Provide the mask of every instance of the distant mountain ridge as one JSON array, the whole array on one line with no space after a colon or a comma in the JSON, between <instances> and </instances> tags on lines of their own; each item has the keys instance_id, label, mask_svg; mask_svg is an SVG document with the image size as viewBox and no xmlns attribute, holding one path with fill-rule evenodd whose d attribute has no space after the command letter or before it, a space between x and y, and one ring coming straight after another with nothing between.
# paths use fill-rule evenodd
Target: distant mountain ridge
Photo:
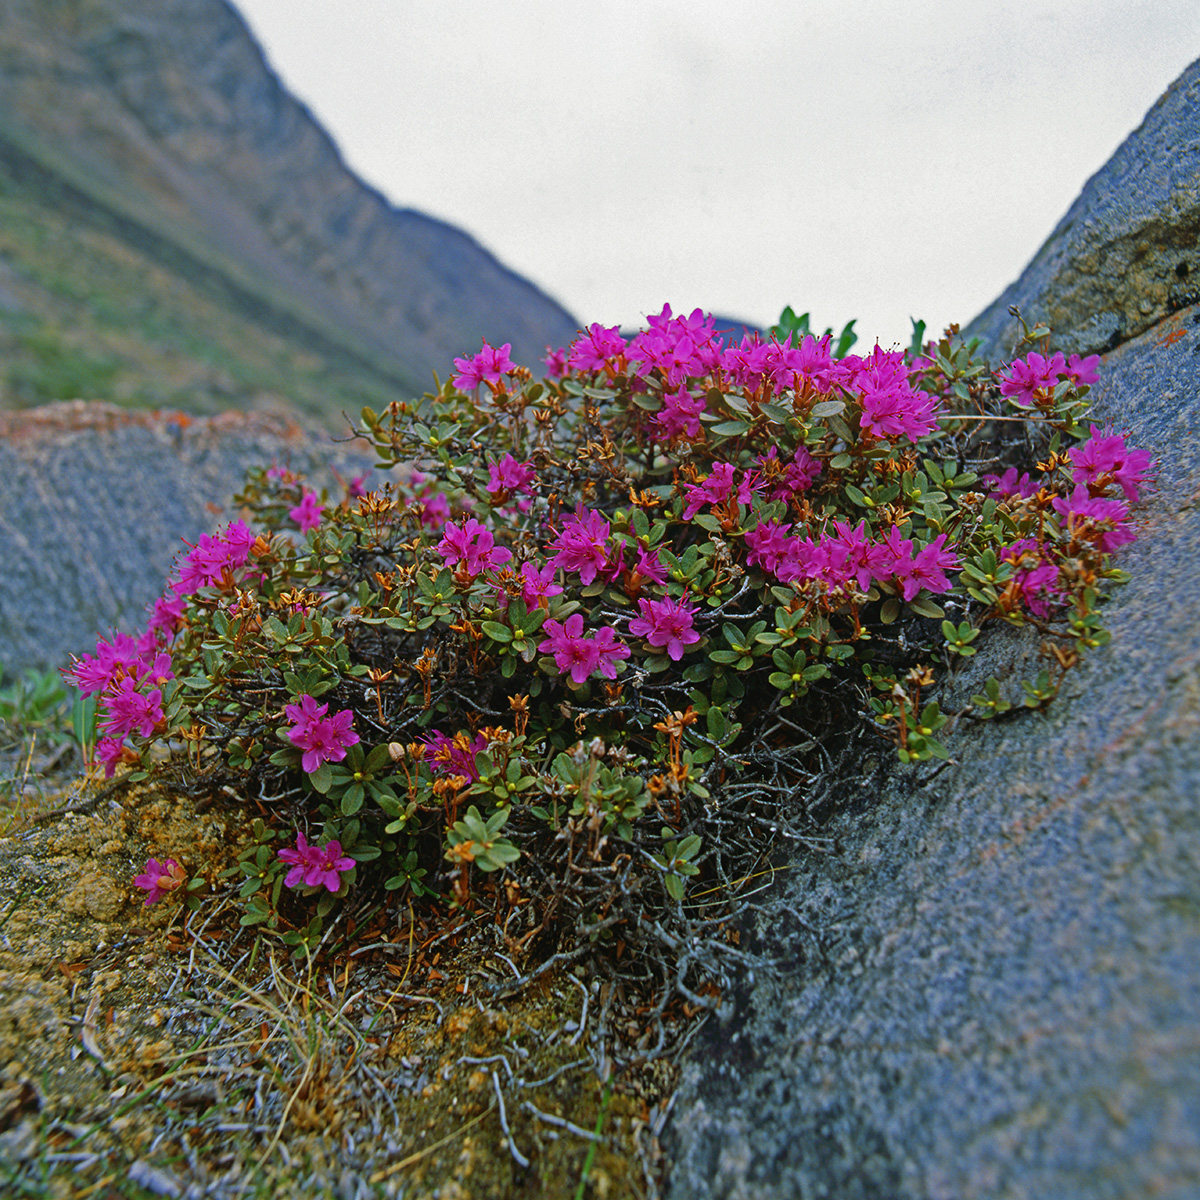
<instances>
[{"instance_id":1,"label":"distant mountain ridge","mask_svg":"<svg viewBox=\"0 0 1200 1200\"><path fill-rule=\"evenodd\" d=\"M477 349L481 339L512 343L514 360L536 367L545 347L570 341L579 325L565 309L502 264L463 231L413 210L396 208L346 168L331 138L274 75L241 17L226 0L0 0L0 354L23 364L24 375L0 381L0 406L67 397L73 375L105 377L119 402L182 402L192 387L203 410L291 399L313 411L321 410L323 386L341 403L429 387L434 370L444 377L453 356ZM238 348L239 325L267 348ZM139 276L148 294L135 298Z\"/></svg>"}]
</instances>

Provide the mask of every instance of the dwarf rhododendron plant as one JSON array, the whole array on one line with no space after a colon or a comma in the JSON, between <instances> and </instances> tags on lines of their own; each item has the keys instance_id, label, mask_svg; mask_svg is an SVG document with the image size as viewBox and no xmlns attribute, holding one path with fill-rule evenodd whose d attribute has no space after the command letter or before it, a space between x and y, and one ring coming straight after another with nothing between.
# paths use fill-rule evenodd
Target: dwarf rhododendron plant
<instances>
[{"instance_id":1,"label":"dwarf rhododendron plant","mask_svg":"<svg viewBox=\"0 0 1200 1200\"><path fill-rule=\"evenodd\" d=\"M1101 605L1151 467L1149 456L1086 416L1098 361L1049 351L1035 329L1014 361L993 373L951 329L939 341L852 355L852 329L816 338L790 309L777 330L727 340L701 310L678 316L667 305L633 335L594 324L548 356L543 378L512 362L508 344L456 359L450 381L417 400L362 413L352 432L374 451L376 490L350 489L333 501L291 471L255 470L237 501L245 516L183 553L142 634L104 638L67 673L97 709L97 761L140 779L162 753L183 791L271 798L271 823L231 869L251 923L307 947L341 895L361 889L491 909L514 954L570 925L581 939L633 947L676 918L689 881L750 878L772 829L798 828L839 746L853 746L862 718L903 764L948 757L954 722L1045 703L1080 653L1105 644ZM1035 629L1048 657L1038 680L1009 695L995 679L960 712L942 713L938 679L997 622Z\"/></svg>"}]
</instances>

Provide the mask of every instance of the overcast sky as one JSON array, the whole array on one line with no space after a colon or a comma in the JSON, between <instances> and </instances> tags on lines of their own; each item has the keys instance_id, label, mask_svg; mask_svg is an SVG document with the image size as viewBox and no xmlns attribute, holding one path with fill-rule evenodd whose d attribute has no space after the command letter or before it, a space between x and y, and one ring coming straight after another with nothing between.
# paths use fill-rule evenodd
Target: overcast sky
<instances>
[{"instance_id":1,"label":"overcast sky","mask_svg":"<svg viewBox=\"0 0 1200 1200\"><path fill-rule=\"evenodd\" d=\"M698 307L766 326L790 303L823 327L856 318L863 339L908 343L911 315L936 328L971 319L1018 275L1082 187L1200 50L1200 4L1195 0L776 0L234 0L283 81L335 138L349 166L398 206L416 208L460 226L587 323L635 325L668 300L677 311Z\"/></svg>"}]
</instances>

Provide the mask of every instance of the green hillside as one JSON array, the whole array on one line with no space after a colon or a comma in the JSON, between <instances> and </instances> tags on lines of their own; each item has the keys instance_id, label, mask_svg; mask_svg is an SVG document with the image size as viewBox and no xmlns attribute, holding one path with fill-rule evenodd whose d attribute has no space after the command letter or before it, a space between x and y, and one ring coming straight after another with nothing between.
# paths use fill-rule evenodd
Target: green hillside
<instances>
[{"instance_id":1,"label":"green hillside","mask_svg":"<svg viewBox=\"0 0 1200 1200\"><path fill-rule=\"evenodd\" d=\"M76 179L48 165L49 153L37 154L0 128L0 407L21 408L57 400L100 398L128 406L176 408L195 413L285 405L328 420L424 388L428 382L390 370L281 298L270 296L197 247L185 247L140 223Z\"/></svg>"}]
</instances>

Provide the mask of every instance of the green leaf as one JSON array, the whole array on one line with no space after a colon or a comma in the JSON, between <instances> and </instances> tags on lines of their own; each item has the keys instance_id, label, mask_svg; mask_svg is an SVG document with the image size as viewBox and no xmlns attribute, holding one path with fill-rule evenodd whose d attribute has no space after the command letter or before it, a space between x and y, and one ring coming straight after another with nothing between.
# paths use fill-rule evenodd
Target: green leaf
<instances>
[{"instance_id":1,"label":"green leaf","mask_svg":"<svg viewBox=\"0 0 1200 1200\"><path fill-rule=\"evenodd\" d=\"M748 422L741 420L732 420L717 423L711 426L712 432L718 435L731 437L743 435L751 429Z\"/></svg>"},{"instance_id":2,"label":"green leaf","mask_svg":"<svg viewBox=\"0 0 1200 1200\"><path fill-rule=\"evenodd\" d=\"M846 406L845 402L841 400L830 400L821 402L813 406L811 410L811 415L818 417L829 417L839 415L845 410Z\"/></svg>"},{"instance_id":3,"label":"green leaf","mask_svg":"<svg viewBox=\"0 0 1200 1200\"><path fill-rule=\"evenodd\" d=\"M944 610L927 597L919 596L908 602L909 609L924 617L935 619L944 618L945 614Z\"/></svg>"},{"instance_id":4,"label":"green leaf","mask_svg":"<svg viewBox=\"0 0 1200 1200\"><path fill-rule=\"evenodd\" d=\"M327 794L332 783L332 772L328 762L322 762L316 771L309 773L308 778L311 785L319 794Z\"/></svg>"}]
</instances>

